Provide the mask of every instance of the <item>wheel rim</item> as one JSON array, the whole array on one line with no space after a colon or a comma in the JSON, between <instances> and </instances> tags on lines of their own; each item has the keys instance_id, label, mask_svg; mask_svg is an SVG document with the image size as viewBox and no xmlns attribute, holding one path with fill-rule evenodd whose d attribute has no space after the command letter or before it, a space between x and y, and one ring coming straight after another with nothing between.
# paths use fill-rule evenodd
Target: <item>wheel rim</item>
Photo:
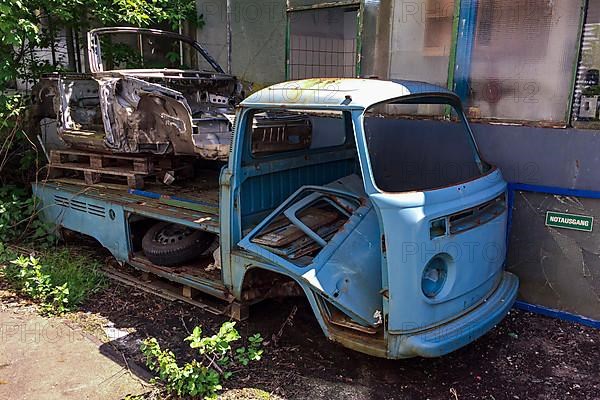
<instances>
[{"instance_id":1,"label":"wheel rim","mask_svg":"<svg viewBox=\"0 0 600 400\"><path fill-rule=\"evenodd\" d=\"M164 227L156 234L155 239L156 242L165 245L174 243L180 241L189 236L194 232L191 228L175 224L171 224Z\"/></svg>"}]
</instances>

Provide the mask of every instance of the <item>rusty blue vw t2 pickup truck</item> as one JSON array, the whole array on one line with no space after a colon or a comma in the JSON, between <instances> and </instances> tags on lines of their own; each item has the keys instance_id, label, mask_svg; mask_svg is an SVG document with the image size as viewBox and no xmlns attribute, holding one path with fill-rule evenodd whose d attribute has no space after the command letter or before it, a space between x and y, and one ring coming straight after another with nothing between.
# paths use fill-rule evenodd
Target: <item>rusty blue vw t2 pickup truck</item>
<instances>
[{"instance_id":1,"label":"rusty blue vw t2 pickup truck","mask_svg":"<svg viewBox=\"0 0 600 400\"><path fill-rule=\"evenodd\" d=\"M305 295L326 337L354 350L384 358L433 357L444 355L472 342L494 327L508 312L517 296L518 278L503 270L506 252L507 190L500 170L482 160L458 97L447 89L421 82L362 79L309 79L278 84L253 93L237 106L228 159L217 164L194 166L200 185L192 178L167 186L148 183L143 190L96 184L83 188L73 180L51 179L34 187L46 219L61 227L94 237L121 263L186 288L188 299L197 293L219 299L236 318L245 318L248 305L274 296Z\"/></svg>"}]
</instances>

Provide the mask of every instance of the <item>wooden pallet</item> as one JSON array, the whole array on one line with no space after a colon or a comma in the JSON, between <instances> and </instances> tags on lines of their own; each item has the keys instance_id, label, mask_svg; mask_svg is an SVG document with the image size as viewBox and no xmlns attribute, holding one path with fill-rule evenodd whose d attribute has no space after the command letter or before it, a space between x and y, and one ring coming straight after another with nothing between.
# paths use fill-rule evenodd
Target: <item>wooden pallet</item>
<instances>
[{"instance_id":1,"label":"wooden pallet","mask_svg":"<svg viewBox=\"0 0 600 400\"><path fill-rule=\"evenodd\" d=\"M141 290L170 301L182 301L197 307L203 310L216 315L226 315L238 321L242 321L247 319L249 315L249 306L236 301L225 302L216 300L210 300L195 288L160 278L153 274L146 272L137 275L127 271L118 270L114 267L106 265L101 271L109 278L124 284L135 287Z\"/></svg>"},{"instance_id":2,"label":"wooden pallet","mask_svg":"<svg viewBox=\"0 0 600 400\"><path fill-rule=\"evenodd\" d=\"M105 177L120 177L125 178L129 188L142 189L144 185L144 178L154 174L154 164L151 156L131 156L107 154L95 153L72 150L52 150L50 154L50 162L49 166L52 177L57 177L61 176L68 171L76 171L82 173L85 184L90 185L96 184L102 182Z\"/></svg>"}]
</instances>

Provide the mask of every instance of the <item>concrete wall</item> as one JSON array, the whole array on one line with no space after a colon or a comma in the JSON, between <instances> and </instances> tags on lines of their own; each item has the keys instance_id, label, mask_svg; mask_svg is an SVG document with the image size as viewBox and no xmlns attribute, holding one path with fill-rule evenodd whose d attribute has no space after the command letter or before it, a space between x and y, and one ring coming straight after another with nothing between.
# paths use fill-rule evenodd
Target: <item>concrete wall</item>
<instances>
[{"instance_id":1,"label":"concrete wall","mask_svg":"<svg viewBox=\"0 0 600 400\"><path fill-rule=\"evenodd\" d=\"M600 131L569 129L559 129L496 125L488 124L473 124L472 127L481 151L485 159L501 168L507 181L573 189L600 191L600 154L598 150L600 146Z\"/></svg>"},{"instance_id":2,"label":"concrete wall","mask_svg":"<svg viewBox=\"0 0 600 400\"><path fill-rule=\"evenodd\" d=\"M285 54L286 32L286 2L282 0L278 1L272 0L229 0L230 6L231 50L231 72L243 80L255 83L255 89L285 80L285 65L286 59Z\"/></svg>"},{"instance_id":3,"label":"concrete wall","mask_svg":"<svg viewBox=\"0 0 600 400\"><path fill-rule=\"evenodd\" d=\"M509 270L518 275L520 279L519 297L528 302L585 316L600 321L600 235L596 226L596 232L586 232L545 226L545 211L552 211L593 216L597 225L600 220L600 200L523 192L517 191L515 196L512 225L507 264Z\"/></svg>"},{"instance_id":4,"label":"concrete wall","mask_svg":"<svg viewBox=\"0 0 600 400\"><path fill-rule=\"evenodd\" d=\"M206 49L217 61L225 71L229 71L230 68L228 56L229 52L228 40L227 15L227 0L209 0L211 1L196 0L197 9L198 13L203 15L205 23L202 29L197 30L196 40L202 44Z\"/></svg>"}]
</instances>

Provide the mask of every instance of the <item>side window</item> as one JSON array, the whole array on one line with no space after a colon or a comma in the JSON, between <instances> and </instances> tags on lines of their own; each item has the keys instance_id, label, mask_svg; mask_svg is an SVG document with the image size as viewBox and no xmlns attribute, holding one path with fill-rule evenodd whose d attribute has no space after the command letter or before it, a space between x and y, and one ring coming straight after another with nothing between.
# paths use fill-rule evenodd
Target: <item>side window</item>
<instances>
[{"instance_id":1,"label":"side window","mask_svg":"<svg viewBox=\"0 0 600 400\"><path fill-rule=\"evenodd\" d=\"M280 110L266 110L255 112L253 116L251 140L252 153L253 157L261 157L279 153L303 150L314 150L322 148L339 146L345 144L347 126L345 117L342 112L327 112Z\"/></svg>"}]
</instances>

